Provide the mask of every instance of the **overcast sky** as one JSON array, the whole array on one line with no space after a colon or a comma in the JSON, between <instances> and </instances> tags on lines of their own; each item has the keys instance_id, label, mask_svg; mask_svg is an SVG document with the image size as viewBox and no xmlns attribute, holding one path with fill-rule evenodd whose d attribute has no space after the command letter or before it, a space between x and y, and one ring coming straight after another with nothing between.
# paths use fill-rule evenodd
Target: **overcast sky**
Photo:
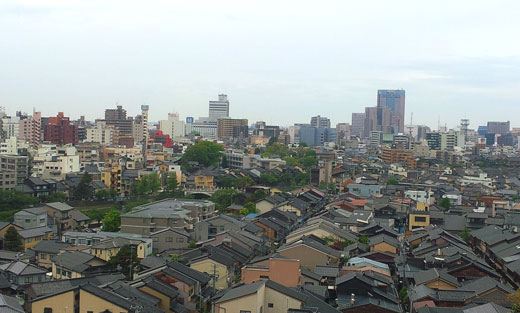
<instances>
[{"instance_id":1,"label":"overcast sky","mask_svg":"<svg viewBox=\"0 0 520 313\"><path fill-rule=\"evenodd\" d=\"M33 107L45 115L55 115L59 110L74 118L84 115L89 119L104 117L104 108L122 104L132 116L139 112L140 104L149 104L151 120L165 119L168 112L177 112L182 116L207 116L208 102L221 93L228 93L233 117L284 125L310 121L310 117L317 114L330 117L333 123L351 121L351 112L363 112L365 106L375 106L377 89L406 89L406 124L412 111L414 124L426 124L436 128L440 116L441 123L453 127L463 118L469 118L473 129L488 120L511 120L513 126L520 126L520 42L520 1L416 1L346 1L289 1L285 0L239 1L190 1L28 0L0 0L0 104L12 114L17 110L32 111Z\"/></svg>"}]
</instances>

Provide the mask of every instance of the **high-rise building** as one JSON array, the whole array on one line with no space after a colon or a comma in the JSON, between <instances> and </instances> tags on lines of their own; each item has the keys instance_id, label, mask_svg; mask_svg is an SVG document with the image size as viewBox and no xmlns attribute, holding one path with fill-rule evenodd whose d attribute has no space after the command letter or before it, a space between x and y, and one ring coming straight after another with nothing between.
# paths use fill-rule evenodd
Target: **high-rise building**
<instances>
[{"instance_id":1,"label":"high-rise building","mask_svg":"<svg viewBox=\"0 0 520 313\"><path fill-rule=\"evenodd\" d=\"M19 126L19 138L26 141L34 147L40 146L41 140L41 112L33 112L32 117L20 121Z\"/></svg>"},{"instance_id":2,"label":"high-rise building","mask_svg":"<svg viewBox=\"0 0 520 313\"><path fill-rule=\"evenodd\" d=\"M364 133L365 120L366 114L364 113L352 113L352 119L350 128L352 136L363 137Z\"/></svg>"},{"instance_id":3,"label":"high-rise building","mask_svg":"<svg viewBox=\"0 0 520 313\"><path fill-rule=\"evenodd\" d=\"M350 124L348 123L340 123L336 124L336 130L338 142L339 144L341 140L344 140L349 139L351 134L350 129Z\"/></svg>"},{"instance_id":4,"label":"high-rise building","mask_svg":"<svg viewBox=\"0 0 520 313\"><path fill-rule=\"evenodd\" d=\"M160 120L159 123L159 128L162 132L165 135L169 135L172 139L180 137L184 137L185 133L185 122L178 117L180 116L176 113L169 113L168 115L168 119L166 120Z\"/></svg>"},{"instance_id":5,"label":"high-rise building","mask_svg":"<svg viewBox=\"0 0 520 313\"><path fill-rule=\"evenodd\" d=\"M107 125L112 125L118 130L120 137L131 136L133 135L133 119L128 117L126 110L122 108L119 104L116 109L105 109L105 120Z\"/></svg>"},{"instance_id":6,"label":"high-rise building","mask_svg":"<svg viewBox=\"0 0 520 313\"><path fill-rule=\"evenodd\" d=\"M91 143L97 143L105 145L112 145L118 143L118 136L117 131L114 126L108 126L105 121L97 121L96 124L91 127L87 128L86 133L86 137L85 141Z\"/></svg>"},{"instance_id":7,"label":"high-rise building","mask_svg":"<svg viewBox=\"0 0 520 313\"><path fill-rule=\"evenodd\" d=\"M440 150L441 148L441 136L439 132L427 132L426 135L426 140L428 145L431 150Z\"/></svg>"},{"instance_id":8,"label":"high-rise building","mask_svg":"<svg viewBox=\"0 0 520 313\"><path fill-rule=\"evenodd\" d=\"M141 105L141 120L143 136L143 140L142 144L143 144L145 149L148 142L149 137L148 126L148 119L149 105Z\"/></svg>"},{"instance_id":9,"label":"high-rise building","mask_svg":"<svg viewBox=\"0 0 520 313\"><path fill-rule=\"evenodd\" d=\"M217 134L218 138L233 138L234 133L234 129L236 128L235 133L238 137L241 133L243 136L243 128L240 127L248 127L248 119L232 119L228 118L224 119L222 118L217 120Z\"/></svg>"},{"instance_id":10,"label":"high-rise building","mask_svg":"<svg viewBox=\"0 0 520 313\"><path fill-rule=\"evenodd\" d=\"M209 101L209 119L217 121L220 118L228 118L229 116L229 102L226 94L219 94L218 97L218 101Z\"/></svg>"},{"instance_id":11,"label":"high-rise building","mask_svg":"<svg viewBox=\"0 0 520 313\"><path fill-rule=\"evenodd\" d=\"M322 128L307 126L300 126L299 132L299 136L300 142L306 143L309 146L323 146L324 143L329 142L337 142L336 133L336 129L332 128Z\"/></svg>"},{"instance_id":12,"label":"high-rise building","mask_svg":"<svg viewBox=\"0 0 520 313\"><path fill-rule=\"evenodd\" d=\"M319 115L311 118L311 127L328 128L332 127L331 126L330 119L326 117L322 117Z\"/></svg>"},{"instance_id":13,"label":"high-rise building","mask_svg":"<svg viewBox=\"0 0 520 313\"><path fill-rule=\"evenodd\" d=\"M70 118L64 116L63 112L59 112L56 117L50 117L46 126L44 140L51 143L59 145L72 144L74 145L78 143L78 126L70 123Z\"/></svg>"},{"instance_id":14,"label":"high-rise building","mask_svg":"<svg viewBox=\"0 0 520 313\"><path fill-rule=\"evenodd\" d=\"M370 132L377 130L377 111L378 113L377 107L366 107L365 109L364 130L364 138L368 138L370 134Z\"/></svg>"},{"instance_id":15,"label":"high-rise building","mask_svg":"<svg viewBox=\"0 0 520 313\"><path fill-rule=\"evenodd\" d=\"M19 128L20 118L17 116L9 116L5 115L1 120L2 120L2 128L3 138L8 139L12 137L19 137Z\"/></svg>"},{"instance_id":16,"label":"high-rise building","mask_svg":"<svg viewBox=\"0 0 520 313\"><path fill-rule=\"evenodd\" d=\"M487 123L487 133L498 134L504 135L505 134L509 132L510 132L510 121L504 122L500 122L492 121Z\"/></svg>"},{"instance_id":17,"label":"high-rise building","mask_svg":"<svg viewBox=\"0 0 520 313\"><path fill-rule=\"evenodd\" d=\"M378 90L377 102L378 112L378 118L377 116L379 130L386 131L389 127L393 133L404 133L405 105L405 90ZM385 109L389 110L388 114Z\"/></svg>"}]
</instances>

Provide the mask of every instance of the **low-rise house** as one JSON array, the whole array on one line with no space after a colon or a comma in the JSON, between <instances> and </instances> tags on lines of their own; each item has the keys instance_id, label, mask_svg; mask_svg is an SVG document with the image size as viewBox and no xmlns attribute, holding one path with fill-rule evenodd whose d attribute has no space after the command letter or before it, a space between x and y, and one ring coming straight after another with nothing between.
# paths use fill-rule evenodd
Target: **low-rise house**
<instances>
[{"instance_id":1,"label":"low-rise house","mask_svg":"<svg viewBox=\"0 0 520 313\"><path fill-rule=\"evenodd\" d=\"M233 254L227 252L219 247L207 246L206 248L202 248L202 255L190 259L188 263L189 267L202 273L206 273L211 276L210 285L214 286L215 289L220 290L230 287L235 278L235 274L239 264L239 261L233 258Z\"/></svg>"},{"instance_id":2,"label":"low-rise house","mask_svg":"<svg viewBox=\"0 0 520 313\"><path fill-rule=\"evenodd\" d=\"M13 297L8 296L0 294L0 312L11 313L23 313L25 312L19 302L19 300Z\"/></svg>"},{"instance_id":3,"label":"low-rise house","mask_svg":"<svg viewBox=\"0 0 520 313\"><path fill-rule=\"evenodd\" d=\"M174 228L170 227L150 234L149 236L153 241L152 249L154 253L160 253L167 250L176 249L182 249L188 247L190 240L190 236L184 228Z\"/></svg>"},{"instance_id":4,"label":"low-rise house","mask_svg":"<svg viewBox=\"0 0 520 313\"><path fill-rule=\"evenodd\" d=\"M8 281L12 284L11 288L14 288L15 292L18 288L26 286L32 283L39 282L43 282L48 280L47 274L47 270L25 262L17 261L8 263L0 264L0 271Z\"/></svg>"},{"instance_id":5,"label":"low-rise house","mask_svg":"<svg viewBox=\"0 0 520 313\"><path fill-rule=\"evenodd\" d=\"M328 221L321 219L317 219L312 222L309 220L307 224L297 229L296 229L286 236L286 242L290 243L299 239L304 236L308 236L313 235L319 238L329 238L343 241L347 241L356 242L358 239L357 235L347 230L341 229L334 224Z\"/></svg>"},{"instance_id":6,"label":"low-rise house","mask_svg":"<svg viewBox=\"0 0 520 313\"><path fill-rule=\"evenodd\" d=\"M138 273L134 275L134 279L141 279L152 276L178 289L180 302L191 311L196 311L201 309L200 304L208 300L209 290L210 286L208 284L211 278L208 274L199 272L189 267L178 262L170 262L170 263L154 268L149 269Z\"/></svg>"},{"instance_id":7,"label":"low-rise house","mask_svg":"<svg viewBox=\"0 0 520 313\"><path fill-rule=\"evenodd\" d=\"M52 258L52 277L55 279L63 279L80 278L96 274L108 272L107 262L90 254L78 251L74 252L69 252L67 251Z\"/></svg>"},{"instance_id":8,"label":"low-rise house","mask_svg":"<svg viewBox=\"0 0 520 313\"><path fill-rule=\"evenodd\" d=\"M42 240L30 249L35 252L36 262L39 266L46 268L52 268L51 258L57 255L64 249L70 246L70 244L58 241L50 240Z\"/></svg>"},{"instance_id":9,"label":"low-rise house","mask_svg":"<svg viewBox=\"0 0 520 313\"><path fill-rule=\"evenodd\" d=\"M400 244L398 240L390 236L384 234L380 234L369 238L369 243L370 251L389 252L394 254L398 254Z\"/></svg>"},{"instance_id":10,"label":"low-rise house","mask_svg":"<svg viewBox=\"0 0 520 313\"><path fill-rule=\"evenodd\" d=\"M25 251L32 248L42 240L48 240L51 238L52 230L46 226L41 227L19 230L18 233L21 238L23 251Z\"/></svg>"},{"instance_id":11,"label":"low-rise house","mask_svg":"<svg viewBox=\"0 0 520 313\"><path fill-rule=\"evenodd\" d=\"M48 215L47 211L38 206L34 208L30 208L21 210L15 213L13 220L15 224L25 229L32 228L49 226Z\"/></svg>"},{"instance_id":12,"label":"low-rise house","mask_svg":"<svg viewBox=\"0 0 520 313\"><path fill-rule=\"evenodd\" d=\"M226 231L234 231L234 232L242 230L246 225L246 223L237 219L224 214L222 214L198 222L194 224L194 228L195 238L198 241L204 241L215 237L219 233Z\"/></svg>"},{"instance_id":13,"label":"low-rise house","mask_svg":"<svg viewBox=\"0 0 520 313\"><path fill-rule=\"evenodd\" d=\"M452 290L456 289L460 287L458 280L454 277L448 274L443 270L435 268L419 272L416 273L413 278L415 282L415 285L420 285L424 284L430 288L440 290Z\"/></svg>"},{"instance_id":14,"label":"low-rise house","mask_svg":"<svg viewBox=\"0 0 520 313\"><path fill-rule=\"evenodd\" d=\"M259 218L254 221L254 224L262 228L264 232L265 237L272 241L280 241L284 239L289 232L289 228L290 226L277 219L273 217L267 218Z\"/></svg>"},{"instance_id":15,"label":"low-rise house","mask_svg":"<svg viewBox=\"0 0 520 313\"><path fill-rule=\"evenodd\" d=\"M261 214L265 213L269 211L283 203L287 201L285 198L277 194L274 195L263 199L262 199L256 202L256 207L257 211Z\"/></svg>"},{"instance_id":16,"label":"low-rise house","mask_svg":"<svg viewBox=\"0 0 520 313\"><path fill-rule=\"evenodd\" d=\"M301 263L301 266L312 270L318 265L322 265L337 264L344 255L341 251L338 251L331 248L316 241L306 238L283 245L278 249L278 253L282 256L289 259L299 259Z\"/></svg>"},{"instance_id":17,"label":"low-rise house","mask_svg":"<svg viewBox=\"0 0 520 313\"><path fill-rule=\"evenodd\" d=\"M105 261L109 261L111 257L115 256L123 246L127 245L135 249L137 253L136 258L141 259L151 254L151 250L146 247L149 242L148 240L132 239L121 237L116 237L114 238L108 238L96 244L92 245L90 250L91 254ZM147 250L149 254L145 254Z\"/></svg>"},{"instance_id":18,"label":"low-rise house","mask_svg":"<svg viewBox=\"0 0 520 313\"><path fill-rule=\"evenodd\" d=\"M266 312L296 312L304 308L307 297L298 292L293 289L284 286L269 280L262 280L254 283L240 286L228 290L215 301L215 313L242 312L249 312L253 313Z\"/></svg>"},{"instance_id":19,"label":"low-rise house","mask_svg":"<svg viewBox=\"0 0 520 313\"><path fill-rule=\"evenodd\" d=\"M277 255L271 256L261 257L253 260L241 268L241 276L242 282L249 284L261 280L271 280L287 287L295 287L302 284L301 279L300 261L297 259L288 259Z\"/></svg>"},{"instance_id":20,"label":"low-rise house","mask_svg":"<svg viewBox=\"0 0 520 313\"><path fill-rule=\"evenodd\" d=\"M99 232L95 233L81 232L65 232L62 237L62 241L70 244L76 246L83 246L90 247L110 238L124 238L129 240L142 242L137 250L137 256L140 260L147 256L152 254L152 239L141 235L135 234L124 233L116 232Z\"/></svg>"},{"instance_id":21,"label":"low-rise house","mask_svg":"<svg viewBox=\"0 0 520 313\"><path fill-rule=\"evenodd\" d=\"M158 279L152 276L140 280L134 281L129 285L136 288L140 291L149 295L156 298L161 299L157 306L158 308L167 313L188 312L187 308L186 308L177 301L179 294L178 290L174 287L170 285L165 283Z\"/></svg>"}]
</instances>

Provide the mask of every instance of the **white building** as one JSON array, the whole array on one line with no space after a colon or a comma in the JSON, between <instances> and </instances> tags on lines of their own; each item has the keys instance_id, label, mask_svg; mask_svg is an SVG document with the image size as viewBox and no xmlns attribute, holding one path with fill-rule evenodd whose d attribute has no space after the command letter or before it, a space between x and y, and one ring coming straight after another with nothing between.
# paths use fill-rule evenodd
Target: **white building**
<instances>
[{"instance_id":1,"label":"white building","mask_svg":"<svg viewBox=\"0 0 520 313\"><path fill-rule=\"evenodd\" d=\"M19 135L19 126L20 118L16 116L14 117L4 116L2 119L2 130L5 135L5 138L10 139L8 138L14 137L18 137Z\"/></svg>"},{"instance_id":2,"label":"white building","mask_svg":"<svg viewBox=\"0 0 520 313\"><path fill-rule=\"evenodd\" d=\"M112 126L107 126L105 121L97 121L95 125L87 129L87 132L85 142L93 142L102 144L106 145L110 145L117 144L116 139L117 141L117 130Z\"/></svg>"},{"instance_id":3,"label":"white building","mask_svg":"<svg viewBox=\"0 0 520 313\"><path fill-rule=\"evenodd\" d=\"M54 178L59 180L65 178L66 174L80 172L80 158L76 151L75 147L70 145L64 146L58 146L50 144L43 144L37 151L33 159L32 176L38 176L44 179Z\"/></svg>"},{"instance_id":4,"label":"white building","mask_svg":"<svg viewBox=\"0 0 520 313\"><path fill-rule=\"evenodd\" d=\"M184 137L185 133L185 122L178 117L180 116L176 113L168 113L168 120L159 120L159 130L165 135L169 135L171 139L180 137Z\"/></svg>"},{"instance_id":5,"label":"white building","mask_svg":"<svg viewBox=\"0 0 520 313\"><path fill-rule=\"evenodd\" d=\"M202 117L192 123L190 123L189 133L194 133L198 134L202 137L208 139L217 139L217 122L210 119L206 117Z\"/></svg>"},{"instance_id":6,"label":"white building","mask_svg":"<svg viewBox=\"0 0 520 313\"><path fill-rule=\"evenodd\" d=\"M209 119L210 119L216 122L219 118L229 118L229 102L227 98L227 95L223 94L219 94L218 97L218 101L209 101Z\"/></svg>"},{"instance_id":7,"label":"white building","mask_svg":"<svg viewBox=\"0 0 520 313\"><path fill-rule=\"evenodd\" d=\"M424 203L432 204L434 201L433 194L435 194L431 191L419 190L406 190L404 194L406 198L409 198L417 202Z\"/></svg>"},{"instance_id":8,"label":"white building","mask_svg":"<svg viewBox=\"0 0 520 313\"><path fill-rule=\"evenodd\" d=\"M463 176L461 180L460 181L461 185L464 186L476 184L480 184L489 188L493 188L493 180L490 178L488 178L486 173L480 173L479 176Z\"/></svg>"}]
</instances>

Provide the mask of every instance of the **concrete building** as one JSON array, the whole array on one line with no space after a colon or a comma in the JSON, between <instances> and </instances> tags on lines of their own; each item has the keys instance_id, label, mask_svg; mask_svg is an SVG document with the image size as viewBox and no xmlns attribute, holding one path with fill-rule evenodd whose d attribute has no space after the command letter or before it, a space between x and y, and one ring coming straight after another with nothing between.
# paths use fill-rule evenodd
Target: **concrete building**
<instances>
[{"instance_id":1,"label":"concrete building","mask_svg":"<svg viewBox=\"0 0 520 313\"><path fill-rule=\"evenodd\" d=\"M106 124L106 121L97 121L95 125L87 129L86 140L84 141L91 143L98 143L104 145L113 145L118 143L118 133L114 126Z\"/></svg>"},{"instance_id":2,"label":"concrete building","mask_svg":"<svg viewBox=\"0 0 520 313\"><path fill-rule=\"evenodd\" d=\"M332 128L320 128L308 126L301 126L299 132L300 142L306 143L309 146L323 146L327 142L333 142L335 143L337 139L336 134L336 129Z\"/></svg>"},{"instance_id":3,"label":"concrete building","mask_svg":"<svg viewBox=\"0 0 520 313\"><path fill-rule=\"evenodd\" d=\"M121 232L146 235L171 227L185 227L191 229L194 223L201 221L213 216L215 208L214 203L204 200L184 200L166 199L137 207L134 211L121 215Z\"/></svg>"},{"instance_id":4,"label":"concrete building","mask_svg":"<svg viewBox=\"0 0 520 313\"><path fill-rule=\"evenodd\" d=\"M70 123L70 118L64 116L63 112L59 112L56 117L50 117L46 126L45 127L45 133L44 140L51 143L60 145L71 144L75 145L79 142L78 135L78 126Z\"/></svg>"},{"instance_id":5,"label":"concrete building","mask_svg":"<svg viewBox=\"0 0 520 313\"><path fill-rule=\"evenodd\" d=\"M0 155L0 189L7 190L12 190L18 185L22 184L28 177L29 173L28 169L29 167L29 160L27 156L7 155Z\"/></svg>"},{"instance_id":6,"label":"concrete building","mask_svg":"<svg viewBox=\"0 0 520 313\"><path fill-rule=\"evenodd\" d=\"M185 133L185 122L178 117L180 116L176 113L169 113L168 115L168 119L166 120L160 120L159 123L159 130L161 130L162 131L164 135L169 135L172 139L180 137L184 137Z\"/></svg>"},{"instance_id":7,"label":"concrete building","mask_svg":"<svg viewBox=\"0 0 520 313\"><path fill-rule=\"evenodd\" d=\"M439 132L429 132L427 133L426 134L426 139L428 146L431 150L440 150L441 148L441 136Z\"/></svg>"},{"instance_id":8,"label":"concrete building","mask_svg":"<svg viewBox=\"0 0 520 313\"><path fill-rule=\"evenodd\" d=\"M133 119L127 117L127 111L121 107L123 106L118 105L115 109L105 109L105 121L107 125L111 125L115 127L118 131L121 137L128 136L132 136L133 132Z\"/></svg>"},{"instance_id":9,"label":"concrete building","mask_svg":"<svg viewBox=\"0 0 520 313\"><path fill-rule=\"evenodd\" d=\"M138 143L143 144L143 146L145 150L146 150L149 137L148 126L148 125L149 105L141 105L141 122L140 120L142 127L142 141Z\"/></svg>"},{"instance_id":10,"label":"concrete building","mask_svg":"<svg viewBox=\"0 0 520 313\"><path fill-rule=\"evenodd\" d=\"M501 122L491 121L487 123L487 133L499 134L503 135L509 132L510 132L510 121L505 122Z\"/></svg>"},{"instance_id":11,"label":"concrete building","mask_svg":"<svg viewBox=\"0 0 520 313\"><path fill-rule=\"evenodd\" d=\"M417 164L414 156L411 151L407 150L395 149L383 149L382 152L381 158L383 162L388 164L397 163L401 163L409 168L416 168Z\"/></svg>"},{"instance_id":12,"label":"concrete building","mask_svg":"<svg viewBox=\"0 0 520 313\"><path fill-rule=\"evenodd\" d=\"M193 122L186 125L186 134L195 134L200 136L206 139L217 139L217 121L214 121L206 117L201 117Z\"/></svg>"},{"instance_id":13,"label":"concrete building","mask_svg":"<svg viewBox=\"0 0 520 313\"><path fill-rule=\"evenodd\" d=\"M323 128L331 128L331 124L330 119L326 117L322 117L319 115L311 118L310 126L312 127Z\"/></svg>"},{"instance_id":14,"label":"concrete building","mask_svg":"<svg viewBox=\"0 0 520 313\"><path fill-rule=\"evenodd\" d=\"M41 142L41 112L34 112L31 118L20 120L19 127L19 138L27 142L34 147L38 147Z\"/></svg>"},{"instance_id":15,"label":"concrete building","mask_svg":"<svg viewBox=\"0 0 520 313\"><path fill-rule=\"evenodd\" d=\"M221 139L224 138L235 138L234 133L238 135L243 132L238 131L237 133L235 130L240 130L241 127L248 127L248 119L240 119L222 118L217 119L217 137Z\"/></svg>"},{"instance_id":16,"label":"concrete building","mask_svg":"<svg viewBox=\"0 0 520 313\"><path fill-rule=\"evenodd\" d=\"M218 97L218 101L209 101L209 116L208 116L212 121L216 121L221 118L229 118L229 102L226 94L219 94Z\"/></svg>"},{"instance_id":17,"label":"concrete building","mask_svg":"<svg viewBox=\"0 0 520 313\"><path fill-rule=\"evenodd\" d=\"M3 138L8 139L12 137L18 137L19 135L19 128L20 118L16 116L12 117L8 116L5 116L1 118L2 124L2 130Z\"/></svg>"},{"instance_id":18,"label":"concrete building","mask_svg":"<svg viewBox=\"0 0 520 313\"><path fill-rule=\"evenodd\" d=\"M381 131L371 131L369 135L368 142L369 145L372 146L378 146L382 144L383 142L383 132Z\"/></svg>"},{"instance_id":19,"label":"concrete building","mask_svg":"<svg viewBox=\"0 0 520 313\"><path fill-rule=\"evenodd\" d=\"M380 126L384 129L385 127L390 126L393 133L404 133L405 107L405 90L378 90L377 100L378 114L378 126ZM391 113L390 114L389 126L388 121L384 116L384 108L388 108Z\"/></svg>"},{"instance_id":20,"label":"concrete building","mask_svg":"<svg viewBox=\"0 0 520 313\"><path fill-rule=\"evenodd\" d=\"M377 128L377 111L378 113L377 107L366 107L365 110L364 128L363 126L364 133L363 136L364 138L368 138L370 134L371 131L379 130Z\"/></svg>"},{"instance_id":21,"label":"concrete building","mask_svg":"<svg viewBox=\"0 0 520 313\"><path fill-rule=\"evenodd\" d=\"M352 113L352 119L350 128L351 134L352 136L356 136L361 138L364 134L364 127L366 114L364 113Z\"/></svg>"}]
</instances>

